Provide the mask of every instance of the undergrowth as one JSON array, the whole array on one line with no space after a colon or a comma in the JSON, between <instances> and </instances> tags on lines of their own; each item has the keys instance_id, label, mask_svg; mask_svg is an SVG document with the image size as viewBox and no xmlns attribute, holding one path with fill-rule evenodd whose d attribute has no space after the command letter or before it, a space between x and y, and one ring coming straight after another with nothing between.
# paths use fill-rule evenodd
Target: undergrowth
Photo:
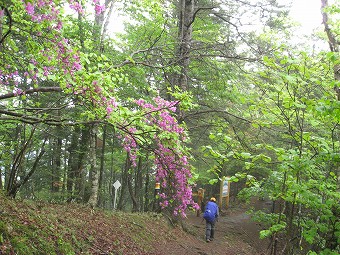
<instances>
[{"instance_id":1,"label":"undergrowth","mask_svg":"<svg viewBox=\"0 0 340 255\"><path fill-rule=\"evenodd\" d=\"M155 254L155 242L164 242L168 239L172 239L167 222L160 215L152 213L137 214L105 211L100 209L93 209L76 204L51 204L26 200L22 201L10 199L0 193L0 254L6 254L10 255L15 254L31 255L40 254L56 255L63 254L67 255L78 254Z\"/></svg>"}]
</instances>

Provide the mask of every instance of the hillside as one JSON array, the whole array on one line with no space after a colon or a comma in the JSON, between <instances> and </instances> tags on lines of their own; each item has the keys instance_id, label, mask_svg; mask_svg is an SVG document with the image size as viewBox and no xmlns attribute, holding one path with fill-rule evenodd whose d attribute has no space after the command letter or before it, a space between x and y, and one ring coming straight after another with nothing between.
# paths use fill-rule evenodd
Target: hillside
<instances>
[{"instance_id":1,"label":"hillside","mask_svg":"<svg viewBox=\"0 0 340 255\"><path fill-rule=\"evenodd\" d=\"M172 227L163 216L152 213L134 213L110 212L97 209L93 210L87 207L83 207L77 204L50 204L42 202L22 201L10 200L0 195L0 254L125 254L188 254L220 254L233 255L242 254L247 255L264 254L265 245L257 237L258 226L250 221L243 209L232 208L221 217L217 225L215 242L209 243L204 243L204 224L201 218L192 213L184 220L183 227Z\"/></svg>"}]
</instances>

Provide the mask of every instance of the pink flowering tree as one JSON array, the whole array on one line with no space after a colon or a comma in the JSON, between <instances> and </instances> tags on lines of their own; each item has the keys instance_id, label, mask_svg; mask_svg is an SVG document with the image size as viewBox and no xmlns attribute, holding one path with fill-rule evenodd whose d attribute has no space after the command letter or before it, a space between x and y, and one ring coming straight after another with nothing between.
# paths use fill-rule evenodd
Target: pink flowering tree
<instances>
[{"instance_id":1,"label":"pink flowering tree","mask_svg":"<svg viewBox=\"0 0 340 255\"><path fill-rule=\"evenodd\" d=\"M142 99L134 101L139 107L140 113L143 117L140 122L131 123L132 127L130 126L123 139L124 148L129 154L133 166L136 166L136 160L139 149L144 149L147 143L146 149L153 148L152 152L154 155L154 164L156 168L155 181L161 183L161 189L158 195L160 200L160 205L162 209L170 210L174 216L181 216L185 217L188 207L198 209L198 205L192 200L192 185L188 182L192 178L191 167L189 163L190 155L189 150L185 145L188 139L185 128L178 123L175 116L176 108L179 107L179 101L167 101L160 97L155 97L153 103L149 103Z\"/></svg>"},{"instance_id":2,"label":"pink flowering tree","mask_svg":"<svg viewBox=\"0 0 340 255\"><path fill-rule=\"evenodd\" d=\"M0 100L14 98L21 100L34 93L59 92L69 97L78 104L86 105L87 110L83 111L78 120L85 121L106 122L114 125L121 134L123 147L128 152L132 168L136 167L136 160L139 153L144 150L152 151L155 169L155 180L161 183L162 188L159 194L161 208L172 211L175 216L184 216L188 207L198 208L192 199L192 187L189 182L191 175L190 155L189 150L185 145L188 138L184 126L179 124L176 119L176 108L180 106L180 101L167 101L159 97L154 98L152 104L143 99L127 102L117 97L117 84L123 81L127 82L128 78L120 69L111 67L111 63L104 55L97 52L85 53L81 42L65 35L64 28L67 24L61 6L65 6L74 13L81 16L86 15L86 8L81 1L73 0L62 1L42 0L27 1L23 0L14 0L7 6L2 6L0 12L0 21L4 32L0 42L1 51L6 53L0 64L0 81L1 91ZM17 112L10 111L6 113L18 119L25 117L26 123L43 123L59 125L70 124L71 120L50 119L40 115L31 116ZM105 6L100 0L94 0L90 3L95 15L102 15L106 10ZM14 31L14 27L20 20L22 21L18 31ZM21 55L20 60L13 57L16 53ZM25 55L20 51L25 48Z\"/></svg>"}]
</instances>

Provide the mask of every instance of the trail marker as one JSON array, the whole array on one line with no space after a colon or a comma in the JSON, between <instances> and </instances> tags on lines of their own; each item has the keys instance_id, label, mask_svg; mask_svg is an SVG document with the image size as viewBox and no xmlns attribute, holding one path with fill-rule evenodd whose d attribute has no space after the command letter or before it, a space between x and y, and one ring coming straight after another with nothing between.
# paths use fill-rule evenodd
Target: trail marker
<instances>
[{"instance_id":1,"label":"trail marker","mask_svg":"<svg viewBox=\"0 0 340 255\"><path fill-rule=\"evenodd\" d=\"M114 189L115 187L114 203L114 211L116 208L116 204L117 194L117 190L121 187L121 183L117 180L113 185Z\"/></svg>"},{"instance_id":2,"label":"trail marker","mask_svg":"<svg viewBox=\"0 0 340 255\"><path fill-rule=\"evenodd\" d=\"M230 177L228 175L227 177L223 177L221 182L220 191L220 197L219 204L221 209L222 207L223 198L227 199L226 200L226 210L229 206L229 202L230 186L230 180L229 182Z\"/></svg>"}]
</instances>

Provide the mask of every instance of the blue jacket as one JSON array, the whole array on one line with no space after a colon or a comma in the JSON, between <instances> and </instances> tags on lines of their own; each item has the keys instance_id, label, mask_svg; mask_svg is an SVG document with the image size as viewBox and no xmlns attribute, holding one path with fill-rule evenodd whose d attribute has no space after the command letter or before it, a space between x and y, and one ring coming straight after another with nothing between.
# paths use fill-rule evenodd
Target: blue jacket
<instances>
[{"instance_id":1,"label":"blue jacket","mask_svg":"<svg viewBox=\"0 0 340 255\"><path fill-rule=\"evenodd\" d=\"M215 202L209 201L206 206L205 209L205 211L203 217L206 221L210 222L214 222L219 215L219 210L218 206Z\"/></svg>"}]
</instances>

